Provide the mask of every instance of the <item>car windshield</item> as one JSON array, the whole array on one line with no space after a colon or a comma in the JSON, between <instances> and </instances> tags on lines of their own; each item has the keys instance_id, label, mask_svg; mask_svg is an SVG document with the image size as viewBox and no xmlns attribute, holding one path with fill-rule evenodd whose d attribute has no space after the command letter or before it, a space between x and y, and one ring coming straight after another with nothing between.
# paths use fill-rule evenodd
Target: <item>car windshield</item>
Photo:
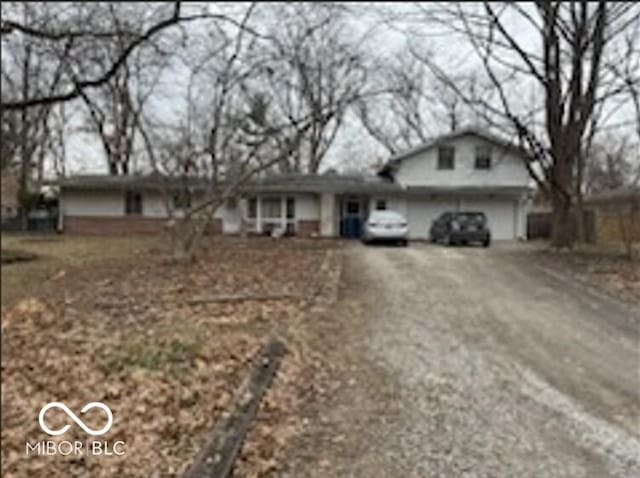
<instances>
[{"instance_id":1,"label":"car windshield","mask_svg":"<svg viewBox=\"0 0 640 478\"><path fill-rule=\"evenodd\" d=\"M454 216L455 220L462 224L485 224L485 215L482 213L469 212L471 213L459 213Z\"/></svg>"},{"instance_id":2,"label":"car windshield","mask_svg":"<svg viewBox=\"0 0 640 478\"><path fill-rule=\"evenodd\" d=\"M405 222L404 216L394 211L386 210L384 211L373 211L370 216L370 220L374 222L376 221L381 222Z\"/></svg>"}]
</instances>

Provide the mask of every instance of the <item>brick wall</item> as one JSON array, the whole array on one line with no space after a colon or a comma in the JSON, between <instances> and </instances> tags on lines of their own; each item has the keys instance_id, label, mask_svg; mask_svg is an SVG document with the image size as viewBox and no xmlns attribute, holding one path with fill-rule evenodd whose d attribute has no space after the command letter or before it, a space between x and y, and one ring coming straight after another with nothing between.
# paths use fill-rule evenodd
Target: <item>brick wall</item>
<instances>
[{"instance_id":1,"label":"brick wall","mask_svg":"<svg viewBox=\"0 0 640 478\"><path fill-rule=\"evenodd\" d=\"M319 234L320 230L320 220L297 220L297 235L301 237L309 237L315 234Z\"/></svg>"},{"instance_id":2,"label":"brick wall","mask_svg":"<svg viewBox=\"0 0 640 478\"><path fill-rule=\"evenodd\" d=\"M63 223L64 232L74 234L101 235L147 234L160 232L167 227L167 220L164 218L156 218L131 215L132 216L64 216ZM214 219L212 225L208 228L207 233L221 233L222 229L222 223L221 219Z\"/></svg>"}]
</instances>

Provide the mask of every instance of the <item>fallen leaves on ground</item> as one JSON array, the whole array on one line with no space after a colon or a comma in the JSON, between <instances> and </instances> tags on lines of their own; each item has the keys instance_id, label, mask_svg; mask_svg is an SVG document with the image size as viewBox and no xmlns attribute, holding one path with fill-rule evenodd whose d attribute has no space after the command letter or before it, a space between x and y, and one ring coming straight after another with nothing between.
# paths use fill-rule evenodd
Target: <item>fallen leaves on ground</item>
<instances>
[{"instance_id":1,"label":"fallen leaves on ground","mask_svg":"<svg viewBox=\"0 0 640 478\"><path fill-rule=\"evenodd\" d=\"M538 259L542 264L574 275L576 279L589 284L608 293L630 302L640 302L640 262L638 258L630 259L623 253L593 246L571 252L543 251L537 251Z\"/></svg>"},{"instance_id":2,"label":"fallen leaves on ground","mask_svg":"<svg viewBox=\"0 0 640 478\"><path fill-rule=\"evenodd\" d=\"M174 264L157 254L136 253L126 262L65 269L42 279L34 276L32 286L18 302L2 309L2 439L3 477L53 477L153 477L178 476L189 466L218 415L228 407L236 389L246 375L252 357L271 334L291 333L291 324L299 322L306 306L326 281L324 264L328 246L314 241L237 240L220 238L212 241L194 264ZM262 476L277 470L279 451L295 428L295 410L303 360L293 343L274 384L268 392L239 462L240 476ZM49 410L46 421L53 428L69 423L73 425L66 434L56 437L44 434L38 423L38 413L46 402L61 401L78 415L87 402L102 401L113 411L114 425L99 441L125 441L124 456L25 456L25 442L72 440L86 441L87 436L60 411ZM284 300L244 301L189 305L189 299L201 295L232 294L252 295L281 293L293 297ZM103 414L91 411L81 417L86 424L97 429L105 423ZM41 291L38 280L56 281Z\"/></svg>"}]
</instances>

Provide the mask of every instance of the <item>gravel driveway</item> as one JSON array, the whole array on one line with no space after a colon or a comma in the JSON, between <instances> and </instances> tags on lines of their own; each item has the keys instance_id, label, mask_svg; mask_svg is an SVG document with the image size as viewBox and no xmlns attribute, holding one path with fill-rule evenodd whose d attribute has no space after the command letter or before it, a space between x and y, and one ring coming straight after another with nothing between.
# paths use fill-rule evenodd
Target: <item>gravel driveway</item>
<instances>
[{"instance_id":1,"label":"gravel driveway","mask_svg":"<svg viewBox=\"0 0 640 478\"><path fill-rule=\"evenodd\" d=\"M326 359L341 363L329 372L330 389L309 400L303 430L290 454L284 476L557 477L640 477L640 306L620 302L567 281L564 276L527 261L516 245L481 248L448 248L413 243L409 248L369 247L353 244L347 248L342 293L334 310L318 323L318 332L324 338Z\"/></svg>"}]
</instances>

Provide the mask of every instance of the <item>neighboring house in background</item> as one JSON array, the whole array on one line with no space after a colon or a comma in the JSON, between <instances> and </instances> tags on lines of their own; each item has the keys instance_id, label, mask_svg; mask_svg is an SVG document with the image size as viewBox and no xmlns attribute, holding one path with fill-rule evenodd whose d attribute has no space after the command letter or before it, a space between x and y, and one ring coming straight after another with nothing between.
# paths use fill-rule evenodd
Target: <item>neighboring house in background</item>
<instances>
[{"instance_id":1,"label":"neighboring house in background","mask_svg":"<svg viewBox=\"0 0 640 478\"><path fill-rule=\"evenodd\" d=\"M1 174L1 207L0 214L3 219L9 219L17 217L19 212L18 191L18 183L15 174L8 170L4 170Z\"/></svg>"},{"instance_id":2,"label":"neighboring house in background","mask_svg":"<svg viewBox=\"0 0 640 478\"><path fill-rule=\"evenodd\" d=\"M495 239L525 238L526 214L531 189L523 152L509 143L488 134L473 130L465 130L437 138L429 143L392 158L377 175L341 175L333 172L319 175L295 174L257 178L242 186L240 200L228 202L214 214L214 230L225 233L238 233L243 225L248 232L265 233L276 227L299 236L341 237L359 237L363 221L372 209L394 209L407 216L411 239L426 239L432 221L443 212L463 210L485 212ZM80 176L60 181L60 227L66 231L82 233L115 233L148 232L163 229L167 219L167 207L178 209L186 204L179 190L184 187L176 180L168 185L166 177L135 176ZM206 190L206 184L194 178L189 181L191 205L200 202Z\"/></svg>"}]
</instances>

